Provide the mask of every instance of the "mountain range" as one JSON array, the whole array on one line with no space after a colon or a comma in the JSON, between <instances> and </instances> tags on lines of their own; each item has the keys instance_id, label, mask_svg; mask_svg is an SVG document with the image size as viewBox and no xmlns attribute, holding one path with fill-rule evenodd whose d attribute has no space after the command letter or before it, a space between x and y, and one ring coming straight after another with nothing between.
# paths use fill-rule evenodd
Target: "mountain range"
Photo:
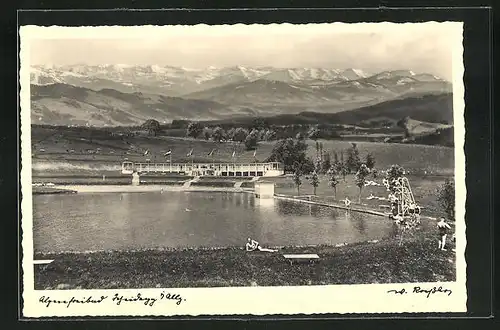
<instances>
[{"instance_id":1,"label":"mountain range","mask_svg":"<svg viewBox=\"0 0 500 330\"><path fill-rule=\"evenodd\" d=\"M42 85L56 83L65 83L81 87L85 87L93 89L111 88L124 92L142 92L157 93L169 96L179 96L215 87L223 86L227 84L247 82L259 79L282 81L292 83L309 83L334 82L363 78L368 75L361 70L349 69L345 70L308 68L290 69L278 69L270 67L260 67L254 68L239 66L218 68L212 67L201 69L195 69L169 66L149 65L90 65L78 64L74 65L48 66L36 65L31 67L31 84Z\"/></svg>"},{"instance_id":2,"label":"mountain range","mask_svg":"<svg viewBox=\"0 0 500 330\"><path fill-rule=\"evenodd\" d=\"M238 116L270 116L308 111L323 113L333 113L377 104L384 101L421 95L449 93L452 85L443 79L427 73L415 73L409 70L396 70L370 74L358 69L288 68L257 67L253 68L240 66L220 68L212 67L200 69L152 65L137 66L125 65L65 65L61 66L32 66L30 71L32 116L32 123L66 125L134 125L151 118L165 123L174 119L195 119L199 120L222 119Z\"/></svg>"}]
</instances>

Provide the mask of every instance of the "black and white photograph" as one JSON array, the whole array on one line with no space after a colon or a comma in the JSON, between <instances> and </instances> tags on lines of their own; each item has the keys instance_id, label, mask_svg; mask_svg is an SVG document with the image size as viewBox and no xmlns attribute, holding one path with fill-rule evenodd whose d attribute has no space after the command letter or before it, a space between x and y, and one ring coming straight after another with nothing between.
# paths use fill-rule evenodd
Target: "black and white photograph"
<instances>
[{"instance_id":1,"label":"black and white photograph","mask_svg":"<svg viewBox=\"0 0 500 330\"><path fill-rule=\"evenodd\" d=\"M397 23L150 26L114 27L20 27L23 288L24 314L28 316L190 315L442 312L465 312L465 181L462 23L452 22Z\"/></svg>"}]
</instances>

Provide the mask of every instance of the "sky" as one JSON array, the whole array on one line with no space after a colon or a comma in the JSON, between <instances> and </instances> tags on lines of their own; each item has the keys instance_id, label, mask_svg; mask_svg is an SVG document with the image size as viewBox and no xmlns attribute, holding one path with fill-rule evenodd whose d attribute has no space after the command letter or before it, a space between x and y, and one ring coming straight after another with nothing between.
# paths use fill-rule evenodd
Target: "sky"
<instances>
[{"instance_id":1,"label":"sky","mask_svg":"<svg viewBox=\"0 0 500 330\"><path fill-rule=\"evenodd\" d=\"M249 67L268 66L280 68L300 68L304 67L344 69L349 68L361 69L374 73L386 70L406 69L422 73L430 73L448 80L452 80L452 51L457 41L457 31L442 23L404 24L378 24L367 26L348 24L280 25L190 26L111 28L46 28L30 34L30 63L47 65L90 64L167 65L194 68L202 68L210 66L221 67L240 65Z\"/></svg>"}]
</instances>

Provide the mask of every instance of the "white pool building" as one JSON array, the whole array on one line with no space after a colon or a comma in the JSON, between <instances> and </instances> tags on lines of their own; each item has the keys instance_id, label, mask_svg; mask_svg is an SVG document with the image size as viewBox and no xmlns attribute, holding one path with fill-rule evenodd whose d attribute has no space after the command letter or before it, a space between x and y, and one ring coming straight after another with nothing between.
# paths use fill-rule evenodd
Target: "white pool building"
<instances>
[{"instance_id":1,"label":"white pool building","mask_svg":"<svg viewBox=\"0 0 500 330\"><path fill-rule=\"evenodd\" d=\"M122 163L122 174L130 174L134 173L145 174L150 173L163 174L171 173L182 174L192 176L211 176L234 177L249 177L272 176L280 176L284 174L284 168L283 164L278 162L258 163L171 163L157 163L145 162L137 163L126 161Z\"/></svg>"}]
</instances>

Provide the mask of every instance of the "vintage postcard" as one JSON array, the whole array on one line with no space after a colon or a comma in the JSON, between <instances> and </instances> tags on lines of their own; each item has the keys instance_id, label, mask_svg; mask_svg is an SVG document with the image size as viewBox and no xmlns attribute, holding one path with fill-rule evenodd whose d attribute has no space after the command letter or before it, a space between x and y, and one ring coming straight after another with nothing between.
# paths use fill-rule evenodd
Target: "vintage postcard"
<instances>
[{"instance_id":1,"label":"vintage postcard","mask_svg":"<svg viewBox=\"0 0 500 330\"><path fill-rule=\"evenodd\" d=\"M152 26L50 27L20 26L21 134L23 317L103 316L264 315L374 313L466 312L466 279L464 109L462 23L458 22L397 23Z\"/></svg>"}]
</instances>

